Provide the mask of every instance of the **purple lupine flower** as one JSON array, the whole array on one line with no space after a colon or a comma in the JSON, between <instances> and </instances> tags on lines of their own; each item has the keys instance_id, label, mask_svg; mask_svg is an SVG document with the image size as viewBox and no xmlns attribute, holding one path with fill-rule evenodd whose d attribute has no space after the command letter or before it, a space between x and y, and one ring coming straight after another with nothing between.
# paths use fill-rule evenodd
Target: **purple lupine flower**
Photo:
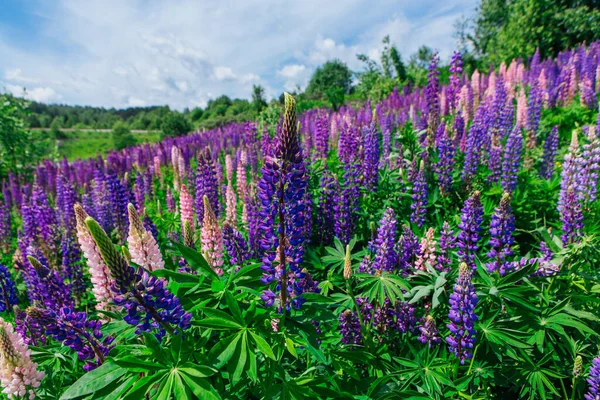
<instances>
[{"instance_id":1,"label":"purple lupine flower","mask_svg":"<svg viewBox=\"0 0 600 400\"><path fill-rule=\"evenodd\" d=\"M106 179L109 192L109 199L110 209L112 213L114 223L114 227L117 231L119 241L122 242L126 239L127 235L128 221L128 217L127 206L129 202L129 194L127 190L128 186L121 181L114 172L110 171L107 175Z\"/></svg>"},{"instance_id":2,"label":"purple lupine flower","mask_svg":"<svg viewBox=\"0 0 600 400\"><path fill-rule=\"evenodd\" d=\"M207 196L215 214L218 216L219 212L218 185L216 171L209 148L207 147L199 155L198 160L198 164L196 172L196 198L195 207L199 225L202 225L204 214L203 196Z\"/></svg>"},{"instance_id":3,"label":"purple lupine flower","mask_svg":"<svg viewBox=\"0 0 600 400\"><path fill-rule=\"evenodd\" d=\"M463 70L463 66L462 57L459 51L455 51L452 57L449 70L450 73L449 84L447 91L447 99L448 103L449 113L453 113L455 109L459 99L460 90L461 86L461 78Z\"/></svg>"},{"instance_id":4,"label":"purple lupine flower","mask_svg":"<svg viewBox=\"0 0 600 400\"><path fill-rule=\"evenodd\" d=\"M555 125L550 132L547 137L544 146L544 150L542 162L540 170L540 176L545 179L549 179L552 177L554 170L555 158L559 143L558 130L558 125Z\"/></svg>"},{"instance_id":5,"label":"purple lupine flower","mask_svg":"<svg viewBox=\"0 0 600 400\"><path fill-rule=\"evenodd\" d=\"M335 232L335 219L336 197L341 189L339 183L329 170L325 170L321 179L321 188L318 207L317 210L317 223L320 228L318 234L322 243L326 245L332 243Z\"/></svg>"},{"instance_id":6,"label":"purple lupine flower","mask_svg":"<svg viewBox=\"0 0 600 400\"><path fill-rule=\"evenodd\" d=\"M17 296L16 287L9 270L5 266L0 264L0 312L8 311L12 309L12 306L18 304L19 301Z\"/></svg>"},{"instance_id":7,"label":"purple lupine flower","mask_svg":"<svg viewBox=\"0 0 600 400\"><path fill-rule=\"evenodd\" d=\"M355 312L353 312L350 310L346 310L340 315L339 320L339 325L340 333L342 337L341 339L342 343L349 345L358 345L362 343L362 334L360 322L358 317Z\"/></svg>"},{"instance_id":8,"label":"purple lupine flower","mask_svg":"<svg viewBox=\"0 0 600 400\"><path fill-rule=\"evenodd\" d=\"M363 171L363 184L366 190L371 192L376 190L378 182L378 174L380 153L379 142L379 133L375 124L374 123L369 127L363 128L363 146L364 150Z\"/></svg>"},{"instance_id":9,"label":"purple lupine flower","mask_svg":"<svg viewBox=\"0 0 600 400\"><path fill-rule=\"evenodd\" d=\"M327 115L325 115L316 118L315 146L315 155L319 158L326 159L328 154L329 138L328 120Z\"/></svg>"},{"instance_id":10,"label":"purple lupine flower","mask_svg":"<svg viewBox=\"0 0 600 400\"><path fill-rule=\"evenodd\" d=\"M335 205L334 209L335 221L334 232L336 237L344 244L348 244L352 238L357 220L357 216L360 198L359 181L359 166L356 164L345 165L345 173L344 186L342 190L338 190L335 195Z\"/></svg>"},{"instance_id":11,"label":"purple lupine flower","mask_svg":"<svg viewBox=\"0 0 600 400\"><path fill-rule=\"evenodd\" d=\"M473 355L472 351L475 341L476 330L474 328L474 323L479 319L474 311L478 301L472 281L472 270L466 263L462 263L459 267L459 274L454 287L454 291L450 296L450 310L448 316L451 322L447 326L450 331L450 335L446 337L446 341L449 346L449 350L459 358L461 364L465 364L465 360L470 360Z\"/></svg>"},{"instance_id":12,"label":"purple lupine flower","mask_svg":"<svg viewBox=\"0 0 600 400\"><path fill-rule=\"evenodd\" d=\"M176 210L176 203L170 187L167 187L166 195L166 199L167 209L169 212L174 213Z\"/></svg>"},{"instance_id":13,"label":"purple lupine flower","mask_svg":"<svg viewBox=\"0 0 600 400\"><path fill-rule=\"evenodd\" d=\"M451 268L451 252L456 246L456 237L454 236L454 232L446 220L443 224L441 233L440 237L439 246L440 247L438 256L436 260L437 262L436 268L440 271L449 271Z\"/></svg>"},{"instance_id":14,"label":"purple lupine flower","mask_svg":"<svg viewBox=\"0 0 600 400\"><path fill-rule=\"evenodd\" d=\"M178 328L182 330L188 329L191 325L191 314L186 312L182 307L178 298L164 288L166 282L161 278L149 275L146 271L131 266L124 257L114 246L110 239L95 220L88 216L85 222L114 281L110 289L115 293L114 302L116 306L121 306L127 313L124 319L128 324L137 326L136 333L156 331L156 336L160 341L167 332L175 333Z\"/></svg>"},{"instance_id":15,"label":"purple lupine flower","mask_svg":"<svg viewBox=\"0 0 600 400\"><path fill-rule=\"evenodd\" d=\"M503 150L499 135L496 130L492 137L488 162L488 166L490 171L490 175L488 177L488 182L494 184L499 182L501 177L502 171L502 154Z\"/></svg>"},{"instance_id":16,"label":"purple lupine flower","mask_svg":"<svg viewBox=\"0 0 600 400\"><path fill-rule=\"evenodd\" d=\"M415 177L412 190L412 201L411 208L412 212L410 218L411 222L415 223L419 228L423 226L425 222L425 216L427 211L428 199L428 185L425 176L424 165L424 161L421 159L420 167Z\"/></svg>"},{"instance_id":17,"label":"purple lupine flower","mask_svg":"<svg viewBox=\"0 0 600 400\"><path fill-rule=\"evenodd\" d=\"M435 344L436 345L441 343L441 337L438 329L435 323L434 317L430 315L426 315L421 319L421 323L418 329L419 329L420 334L417 340L424 344L428 344L430 348Z\"/></svg>"},{"instance_id":18,"label":"purple lupine flower","mask_svg":"<svg viewBox=\"0 0 600 400\"><path fill-rule=\"evenodd\" d=\"M576 191L579 199L586 208L590 204L596 200L598 187L598 177L600 169L600 140L593 127L588 127L588 143L584 144L582 153L577 159L578 166L576 180Z\"/></svg>"},{"instance_id":19,"label":"purple lupine flower","mask_svg":"<svg viewBox=\"0 0 600 400\"><path fill-rule=\"evenodd\" d=\"M589 376L587 379L589 385L589 389L585 396L585 400L600 400L600 355L599 357L594 358L590 367Z\"/></svg>"},{"instance_id":20,"label":"purple lupine flower","mask_svg":"<svg viewBox=\"0 0 600 400\"><path fill-rule=\"evenodd\" d=\"M112 336L106 336L101 332L102 322L95 320L90 320L85 312L77 312L67 307L63 307L56 311L34 307L29 307L26 314L46 329L45 333L52 336L56 340L76 351L78 355L79 360L87 362L83 370L89 371L94 369L101 365L105 360L107 355L114 346L111 345L114 339Z\"/></svg>"},{"instance_id":21,"label":"purple lupine flower","mask_svg":"<svg viewBox=\"0 0 600 400\"><path fill-rule=\"evenodd\" d=\"M31 256L27 256L29 263L37 275L37 287L35 288L41 296L44 306L50 309L57 310L62 307L74 307L73 299L71 298L69 289L60 275L55 271L51 271L47 266L43 264L43 258L38 259Z\"/></svg>"},{"instance_id":22,"label":"purple lupine flower","mask_svg":"<svg viewBox=\"0 0 600 400\"><path fill-rule=\"evenodd\" d=\"M486 265L489 272L499 271L502 276L511 270L513 265L508 259L514 254L511 248L514 242L513 234L515 230L515 219L510 204L511 199L510 194L505 192L503 195L499 205L492 216L490 226L490 239L489 244L491 248L487 255L492 260Z\"/></svg>"},{"instance_id":23,"label":"purple lupine flower","mask_svg":"<svg viewBox=\"0 0 600 400\"><path fill-rule=\"evenodd\" d=\"M396 301L396 302L393 308L393 314L395 318L395 321L393 325L396 331L400 333L413 332L416 324L415 313L415 306L407 302L400 301Z\"/></svg>"},{"instance_id":24,"label":"purple lupine flower","mask_svg":"<svg viewBox=\"0 0 600 400\"><path fill-rule=\"evenodd\" d=\"M250 250L247 242L240 232L228 223L224 223L222 231L224 244L231 263L235 268L238 271L250 257Z\"/></svg>"},{"instance_id":25,"label":"purple lupine flower","mask_svg":"<svg viewBox=\"0 0 600 400\"><path fill-rule=\"evenodd\" d=\"M572 185L567 191L565 202L560 212L561 223L563 224L562 229L563 233L561 237L564 246L577 242L582 235L583 225L583 214L581 205Z\"/></svg>"},{"instance_id":26,"label":"purple lupine flower","mask_svg":"<svg viewBox=\"0 0 600 400\"><path fill-rule=\"evenodd\" d=\"M371 267L372 271L386 271L390 272L394 270L398 261L398 256L395 250L395 246L397 234L397 221L395 213L390 207L384 213L377 232L377 236L374 243L376 251L372 266Z\"/></svg>"},{"instance_id":27,"label":"purple lupine flower","mask_svg":"<svg viewBox=\"0 0 600 400\"><path fill-rule=\"evenodd\" d=\"M502 186L505 191L511 193L514 191L517 185L517 176L520 168L521 154L523 144L523 140L520 128L517 126L511 133L508 138L506 143L502 167Z\"/></svg>"},{"instance_id":28,"label":"purple lupine flower","mask_svg":"<svg viewBox=\"0 0 600 400\"><path fill-rule=\"evenodd\" d=\"M7 206L5 202L0 201L0 250L7 254L12 244L11 223L11 219L9 207Z\"/></svg>"},{"instance_id":29,"label":"purple lupine flower","mask_svg":"<svg viewBox=\"0 0 600 400\"><path fill-rule=\"evenodd\" d=\"M542 98L542 91L539 82L536 82L533 86L530 93L527 110L528 108L527 130L533 133L534 137L537 133L541 114Z\"/></svg>"},{"instance_id":30,"label":"purple lupine flower","mask_svg":"<svg viewBox=\"0 0 600 400\"><path fill-rule=\"evenodd\" d=\"M578 186L576 180L578 173L578 165L577 158L579 157L580 149L577 134L577 130L573 130L571 142L568 152L565 156L562 166L561 181L561 186L558 199L557 209L561 214L566 201L567 194L571 187L574 191Z\"/></svg>"},{"instance_id":31,"label":"purple lupine flower","mask_svg":"<svg viewBox=\"0 0 600 400\"><path fill-rule=\"evenodd\" d=\"M21 310L18 306L14 306L15 320L15 330L23 337L24 341L27 345L40 346L46 345L48 339L45 333L45 328L32 318L27 315L25 311Z\"/></svg>"},{"instance_id":32,"label":"purple lupine flower","mask_svg":"<svg viewBox=\"0 0 600 400\"><path fill-rule=\"evenodd\" d=\"M250 189L245 197L244 206L245 213L247 217L247 224L248 242L253 256L258 257L261 252L260 236L261 234L260 227L261 221L259 211L259 207L255 193L254 187L250 185Z\"/></svg>"},{"instance_id":33,"label":"purple lupine flower","mask_svg":"<svg viewBox=\"0 0 600 400\"><path fill-rule=\"evenodd\" d=\"M278 309L299 308L304 301L302 294L307 291L319 291L306 271L300 268L304 254L303 245L306 239L304 210L307 182L307 175L297 131L295 100L289 94L285 94L285 112L281 129L273 156L268 156L262 169L263 174L258 186L258 196L262 206L260 214L261 220L261 246L264 252L261 268L264 272L262 282L267 285L274 281L277 282L275 288L279 295ZM267 305L274 304L276 294L268 288L261 297Z\"/></svg>"},{"instance_id":34,"label":"purple lupine flower","mask_svg":"<svg viewBox=\"0 0 600 400\"><path fill-rule=\"evenodd\" d=\"M398 255L398 268L401 273L405 273L412 269L412 265L419 253L420 249L420 245L418 237L414 234L408 225L403 225L403 234L400 238L396 246L396 251Z\"/></svg>"},{"instance_id":35,"label":"purple lupine flower","mask_svg":"<svg viewBox=\"0 0 600 400\"><path fill-rule=\"evenodd\" d=\"M429 66L428 79L428 83L425 89L427 122L428 128L431 132L431 134L436 131L440 116L440 106L439 93L440 89L439 84L439 71L438 66L439 60L439 56L436 50L432 58Z\"/></svg>"},{"instance_id":36,"label":"purple lupine flower","mask_svg":"<svg viewBox=\"0 0 600 400\"><path fill-rule=\"evenodd\" d=\"M448 132L444 129L444 133L439 142L437 148L439 156L436 164L435 165L435 170L439 184L442 196L447 196L452 192L453 178L453 172L454 170L456 149L453 141L450 137ZM443 124L439 125L443 127Z\"/></svg>"},{"instance_id":37,"label":"purple lupine flower","mask_svg":"<svg viewBox=\"0 0 600 400\"><path fill-rule=\"evenodd\" d=\"M457 226L460 230L457 239L458 255L461 262L466 262L471 268L476 269L475 260L476 254L480 248L478 244L480 237L481 225L483 221L483 206L481 202L479 191L475 191L470 198L466 200L464 206L461 211L461 223Z\"/></svg>"}]
</instances>

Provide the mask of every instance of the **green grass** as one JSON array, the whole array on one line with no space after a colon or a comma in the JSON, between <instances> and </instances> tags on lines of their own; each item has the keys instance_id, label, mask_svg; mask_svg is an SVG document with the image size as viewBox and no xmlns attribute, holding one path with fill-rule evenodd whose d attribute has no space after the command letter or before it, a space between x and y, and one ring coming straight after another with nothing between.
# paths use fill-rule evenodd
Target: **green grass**
<instances>
[{"instance_id":1,"label":"green grass","mask_svg":"<svg viewBox=\"0 0 600 400\"><path fill-rule=\"evenodd\" d=\"M104 155L109 151L114 149L111 134L110 132L98 131L76 131L72 132L67 132L68 139L57 141L53 140L51 144L54 146L57 152L60 157L66 156L69 162L78 158L83 159L93 157L99 154ZM134 133L132 134L136 137L138 143L146 143L144 142L154 143L160 140L160 132L154 132Z\"/></svg>"}]
</instances>

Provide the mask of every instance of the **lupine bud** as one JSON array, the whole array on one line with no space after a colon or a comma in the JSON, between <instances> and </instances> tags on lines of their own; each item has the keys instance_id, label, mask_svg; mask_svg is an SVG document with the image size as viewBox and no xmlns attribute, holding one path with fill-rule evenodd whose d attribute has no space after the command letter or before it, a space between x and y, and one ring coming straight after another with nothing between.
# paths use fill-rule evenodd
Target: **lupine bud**
<instances>
[{"instance_id":1,"label":"lupine bud","mask_svg":"<svg viewBox=\"0 0 600 400\"><path fill-rule=\"evenodd\" d=\"M349 245L346 245L346 252L344 260L344 266L343 275L344 279L348 280L351 279L353 272L351 256L350 247Z\"/></svg>"},{"instance_id":2,"label":"lupine bud","mask_svg":"<svg viewBox=\"0 0 600 400\"><path fill-rule=\"evenodd\" d=\"M581 374L583 370L583 363L582 358L579 354L575 359L574 362L573 371L572 373L574 377L579 377Z\"/></svg>"}]
</instances>

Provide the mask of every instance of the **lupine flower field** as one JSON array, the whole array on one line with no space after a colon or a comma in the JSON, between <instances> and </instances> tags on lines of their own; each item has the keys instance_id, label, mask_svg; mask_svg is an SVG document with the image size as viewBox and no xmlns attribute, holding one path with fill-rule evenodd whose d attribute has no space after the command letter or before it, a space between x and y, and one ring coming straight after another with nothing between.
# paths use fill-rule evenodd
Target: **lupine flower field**
<instances>
[{"instance_id":1,"label":"lupine flower field","mask_svg":"<svg viewBox=\"0 0 600 400\"><path fill-rule=\"evenodd\" d=\"M33 181L13 173L2 185L0 208L0 384L7 399L401 399L600 399L600 203L598 199L600 144L597 95L600 90L600 41L561 52L556 59L532 59L504 64L488 73L463 74L460 53L451 58L449 84L441 85L437 56L431 62L426 88L397 89L380 103L348 104L336 112L320 108L297 114L293 96L287 94L281 117L268 122L236 124L138 146L83 161L44 162L36 168Z\"/></svg>"}]
</instances>

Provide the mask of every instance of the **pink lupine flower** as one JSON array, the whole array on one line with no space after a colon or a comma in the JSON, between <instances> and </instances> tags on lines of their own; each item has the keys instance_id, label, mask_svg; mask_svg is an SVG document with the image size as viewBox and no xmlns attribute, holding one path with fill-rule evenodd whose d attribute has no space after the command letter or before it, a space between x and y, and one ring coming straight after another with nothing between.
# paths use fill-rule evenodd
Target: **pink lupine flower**
<instances>
[{"instance_id":1,"label":"pink lupine flower","mask_svg":"<svg viewBox=\"0 0 600 400\"><path fill-rule=\"evenodd\" d=\"M30 356L31 352L21 335L14 330L12 324L6 322L0 317L0 382L3 388L2 392L10 398L34 399L36 396L36 388L40 386L41 381L45 375L43 371L38 371L38 365L32 361Z\"/></svg>"},{"instance_id":2,"label":"pink lupine flower","mask_svg":"<svg viewBox=\"0 0 600 400\"><path fill-rule=\"evenodd\" d=\"M113 300L113 293L110 288L112 282L112 278L109 270L102 258L99 250L85 222L88 215L80 204L75 204L74 208L76 219L76 228L78 241L81 249L87 261L93 287L92 288L97 304L95 309L109 311Z\"/></svg>"},{"instance_id":3,"label":"pink lupine flower","mask_svg":"<svg viewBox=\"0 0 600 400\"><path fill-rule=\"evenodd\" d=\"M425 271L427 262L431 266L436 266L436 242L434 238L435 232L433 228L429 228L424 238L421 239L419 255L415 263L415 268L419 270Z\"/></svg>"},{"instance_id":4,"label":"pink lupine flower","mask_svg":"<svg viewBox=\"0 0 600 400\"><path fill-rule=\"evenodd\" d=\"M232 158L230 154L225 155L225 166L227 181L232 181L233 177L233 162Z\"/></svg>"},{"instance_id":5,"label":"pink lupine flower","mask_svg":"<svg viewBox=\"0 0 600 400\"><path fill-rule=\"evenodd\" d=\"M528 115L528 109L527 100L525 92L523 88L521 88L517 102L517 114L516 125L522 128L527 127Z\"/></svg>"},{"instance_id":6,"label":"pink lupine flower","mask_svg":"<svg viewBox=\"0 0 600 400\"><path fill-rule=\"evenodd\" d=\"M242 150L237 165L237 190L239 194L241 199L243 199L247 191L247 174L246 167L248 163L248 158L246 150Z\"/></svg>"},{"instance_id":7,"label":"pink lupine flower","mask_svg":"<svg viewBox=\"0 0 600 400\"><path fill-rule=\"evenodd\" d=\"M160 158L157 156L156 156L153 158L154 174L159 177L161 176L161 165Z\"/></svg>"},{"instance_id":8,"label":"pink lupine flower","mask_svg":"<svg viewBox=\"0 0 600 400\"><path fill-rule=\"evenodd\" d=\"M237 227L237 203L236 194L231 181L228 182L226 193L226 214L225 221Z\"/></svg>"},{"instance_id":9,"label":"pink lupine flower","mask_svg":"<svg viewBox=\"0 0 600 400\"><path fill-rule=\"evenodd\" d=\"M204 195L204 218L201 237L202 245L202 251L208 263L219 276L223 274L222 266L223 264L223 234L208 198Z\"/></svg>"},{"instance_id":10,"label":"pink lupine flower","mask_svg":"<svg viewBox=\"0 0 600 400\"><path fill-rule=\"evenodd\" d=\"M132 203L128 204L129 222L128 248L131 255L131 261L150 271L164 268L164 262L157 243L151 233L146 230L138 213Z\"/></svg>"},{"instance_id":11,"label":"pink lupine flower","mask_svg":"<svg viewBox=\"0 0 600 400\"><path fill-rule=\"evenodd\" d=\"M189 193L185 184L182 184L180 192L180 215L182 226L186 220L189 222L193 229L194 223L194 218L193 199L190 193Z\"/></svg>"}]
</instances>

